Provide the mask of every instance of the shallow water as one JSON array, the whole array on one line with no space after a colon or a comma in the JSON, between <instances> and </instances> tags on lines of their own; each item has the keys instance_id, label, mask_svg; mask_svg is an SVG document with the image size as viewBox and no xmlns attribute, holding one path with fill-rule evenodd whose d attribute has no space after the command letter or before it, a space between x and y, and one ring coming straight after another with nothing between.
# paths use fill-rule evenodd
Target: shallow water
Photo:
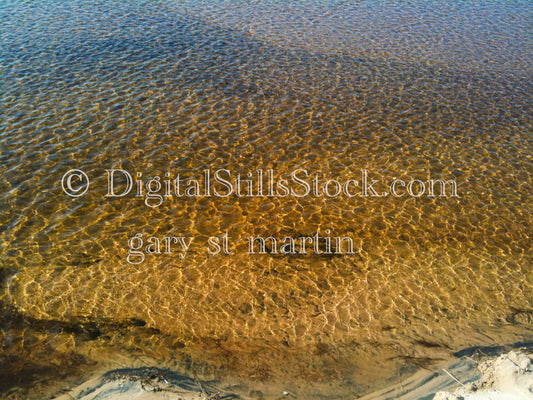
<instances>
[{"instance_id":1,"label":"shallow water","mask_svg":"<svg viewBox=\"0 0 533 400\"><path fill-rule=\"evenodd\" d=\"M2 381L2 389L39 383L50 375L62 377L110 364L119 352L127 368L139 357L182 371L224 379L237 379L268 394L288 385L299 397L327 396L343 398L384 386L467 346L500 344L533 340L532 203L532 102L531 5L524 1L434 2L330 1L279 2L5 1L0 3L1 64L0 204L4 366L12 372ZM299 169L340 181L360 177L364 168L382 191L386 182L439 179L456 181L458 197L355 197L339 196L171 197L153 209L133 195L114 199L106 196L106 169L119 168L148 177L179 174L202 181L205 170L228 170L233 175L272 170L277 180ZM318 232L353 239L355 254L247 254L247 237L308 237ZM146 237L187 236L195 239L183 260L176 254L147 255L143 264L128 264L128 240L138 232ZM74 199L61 192L61 177L73 167L84 171L92 179L88 194ZM207 239L229 232L232 254L207 254Z\"/></svg>"}]
</instances>

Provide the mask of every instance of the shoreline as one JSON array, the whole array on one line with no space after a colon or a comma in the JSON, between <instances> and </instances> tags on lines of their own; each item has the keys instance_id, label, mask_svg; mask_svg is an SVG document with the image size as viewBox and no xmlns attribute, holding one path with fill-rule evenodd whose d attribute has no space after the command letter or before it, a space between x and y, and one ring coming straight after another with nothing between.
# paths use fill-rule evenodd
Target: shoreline
<instances>
[{"instance_id":1,"label":"shoreline","mask_svg":"<svg viewBox=\"0 0 533 400\"><path fill-rule=\"evenodd\" d=\"M383 399L412 400L417 399L432 400L522 400L533 399L533 350L524 349L514 350L501 354L497 357L475 356L465 356L439 373L430 374L429 379L427 372L420 371L407 380L391 388L368 394L362 397L352 397L360 400ZM113 400L140 399L207 400L213 399L272 400L305 398L286 390L273 394L267 394L257 390L252 390L246 395L232 391L214 382L203 381L167 370L154 367L143 367L109 371L102 375L89 380L69 392L54 398L56 400L68 400L72 399L87 400L98 398Z\"/></svg>"},{"instance_id":2,"label":"shoreline","mask_svg":"<svg viewBox=\"0 0 533 400\"><path fill-rule=\"evenodd\" d=\"M260 382L203 376L199 378L193 369L185 372L162 366L155 360L141 360L134 362L123 359L119 363L132 365L125 368L114 368L108 363L79 374L24 389L15 388L3 394L7 400L47 398L58 400L91 400L95 399L118 400L134 399L155 400L161 399L178 400L204 400L223 399L262 400L307 399L409 400L525 400L533 397L533 376L533 343L524 343L507 346L473 347L456 352L454 359L436 364L427 369L421 368L413 374L390 386L364 394L326 394L312 384L284 384L275 380ZM139 366L152 362L155 366Z\"/></svg>"}]
</instances>

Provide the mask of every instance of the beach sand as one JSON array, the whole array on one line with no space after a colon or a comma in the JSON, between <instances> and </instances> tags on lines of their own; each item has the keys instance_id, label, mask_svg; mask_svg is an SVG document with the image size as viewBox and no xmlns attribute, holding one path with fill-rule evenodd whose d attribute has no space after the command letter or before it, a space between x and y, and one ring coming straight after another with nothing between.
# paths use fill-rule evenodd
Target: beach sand
<instances>
[{"instance_id":1,"label":"beach sand","mask_svg":"<svg viewBox=\"0 0 533 400\"><path fill-rule=\"evenodd\" d=\"M529 352L517 350L487 359L479 364L472 358L468 357L446 370L425 379L418 374L410 380L389 389L364 396L359 400L382 399L485 400L522 400L533 399L533 358ZM199 400L222 399L266 399L262 392L250 392L248 396L239 395L217 387L215 383L202 381L164 369L144 367L111 371L91 379L67 393L55 398L59 400L79 399L84 400L106 399L113 400L142 399L147 400L164 399ZM286 391L267 398L284 399L293 399L301 397ZM467 374L474 372L472 366L477 364L478 373L467 380ZM448 391L435 392L444 386Z\"/></svg>"},{"instance_id":2,"label":"beach sand","mask_svg":"<svg viewBox=\"0 0 533 400\"><path fill-rule=\"evenodd\" d=\"M521 352L513 351L502 355L495 359L486 361L480 364L478 368L481 373L481 379L462 386L453 393L447 392L438 392L433 400L522 400L533 399L533 361L531 357Z\"/></svg>"}]
</instances>

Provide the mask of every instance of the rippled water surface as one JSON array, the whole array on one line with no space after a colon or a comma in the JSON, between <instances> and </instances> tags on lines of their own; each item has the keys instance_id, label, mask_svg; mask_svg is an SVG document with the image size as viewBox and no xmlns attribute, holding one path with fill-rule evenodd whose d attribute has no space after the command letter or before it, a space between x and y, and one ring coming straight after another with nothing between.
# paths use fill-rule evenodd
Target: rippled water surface
<instances>
[{"instance_id":1,"label":"rippled water surface","mask_svg":"<svg viewBox=\"0 0 533 400\"><path fill-rule=\"evenodd\" d=\"M18 1L0 0L0 210L0 248L3 363L0 390L26 399L11 387L38 387L53 376L63 378L106 365L132 366L153 363L208 378L237 381L242 395L276 397L284 387L299 398L349 398L395 382L421 367L428 368L463 347L533 341L532 199L533 183L533 60L531 42L532 6L528 1L253 1ZM458 197L205 196L166 198L160 207L148 208L141 197L106 198L106 169L121 168L146 178L178 173L201 181L205 170L226 169L233 174L272 170L278 179L299 169L340 181L360 177L362 169L379 182L439 179L456 181ZM333 235L353 238L355 254L247 254L246 238L324 235L327 230ZM127 263L128 239L137 233L162 238L169 235L195 237L184 259L175 254L148 255L142 264ZM72 199L61 190L61 176L74 167L82 170L92 179L88 194ZM232 255L207 253L207 239L227 233L232 239Z\"/></svg>"}]
</instances>

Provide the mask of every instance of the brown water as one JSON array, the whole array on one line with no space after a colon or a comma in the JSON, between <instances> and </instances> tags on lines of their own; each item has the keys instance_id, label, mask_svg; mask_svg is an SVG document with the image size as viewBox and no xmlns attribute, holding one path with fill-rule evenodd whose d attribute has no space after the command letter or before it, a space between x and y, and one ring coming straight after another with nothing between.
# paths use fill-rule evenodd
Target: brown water
<instances>
[{"instance_id":1,"label":"brown water","mask_svg":"<svg viewBox=\"0 0 533 400\"><path fill-rule=\"evenodd\" d=\"M268 398L286 388L301 398L347 398L384 386L468 346L533 341L532 198L533 187L531 5L524 1L436 2L176 2L108 1L64 2L3 1L0 5L2 49L0 165L3 371L1 389L38 385L52 377L78 376L101 365L159 365L232 382L263 391ZM299 169L343 182L366 170L381 194L387 182L438 179L456 181L458 197L384 197L206 196L166 198L160 207L148 208L141 197L106 198L106 169L119 168L148 177L179 174L202 181L204 170L226 169L233 175L272 170L277 180ZM313 235L317 232L353 239L355 254L247 254L246 239L251 236L284 238ZM128 264L128 240L138 232L146 237L186 236L195 238L184 259L175 254L147 255L143 264ZM92 180L87 195L74 199L62 193L61 177L73 167L84 171ZM207 254L207 239L229 232L232 254Z\"/></svg>"}]
</instances>

